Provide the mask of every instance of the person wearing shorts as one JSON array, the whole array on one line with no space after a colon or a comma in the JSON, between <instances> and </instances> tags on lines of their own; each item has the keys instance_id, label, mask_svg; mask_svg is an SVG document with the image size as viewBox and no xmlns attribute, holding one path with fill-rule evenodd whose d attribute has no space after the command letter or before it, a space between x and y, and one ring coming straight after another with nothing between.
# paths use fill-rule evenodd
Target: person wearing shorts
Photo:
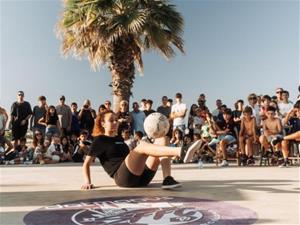
<instances>
[{"instance_id":1,"label":"person wearing shorts","mask_svg":"<svg viewBox=\"0 0 300 225\"><path fill-rule=\"evenodd\" d=\"M208 145L211 147L217 145L218 143L223 156L223 160L221 164L222 168L229 165L227 161L227 153L233 154L232 149L230 149L230 152L227 152L227 146L231 145L237 141L237 128L234 122L232 117L232 113L231 109L225 109L223 115L224 121L220 122L220 123L215 125L216 127L216 131L217 137L211 140L211 141Z\"/></svg>"},{"instance_id":2,"label":"person wearing shorts","mask_svg":"<svg viewBox=\"0 0 300 225\"><path fill-rule=\"evenodd\" d=\"M171 177L171 167L162 163L161 158L164 157L183 156L184 152L185 152L183 148L167 147L167 139L163 137L155 140L153 144L142 140L139 145L130 151L122 137L117 136L118 130L118 122L116 114L110 110L106 110L97 116L93 132L94 139L85 159L83 166L83 171L85 182L80 189L89 189L93 188L91 181L90 166L93 161L97 157L107 174L112 178L118 186L125 187L138 187L147 186L152 180L160 164L162 165L162 167L164 178L162 188L167 189L179 187L182 185Z\"/></svg>"}]
</instances>

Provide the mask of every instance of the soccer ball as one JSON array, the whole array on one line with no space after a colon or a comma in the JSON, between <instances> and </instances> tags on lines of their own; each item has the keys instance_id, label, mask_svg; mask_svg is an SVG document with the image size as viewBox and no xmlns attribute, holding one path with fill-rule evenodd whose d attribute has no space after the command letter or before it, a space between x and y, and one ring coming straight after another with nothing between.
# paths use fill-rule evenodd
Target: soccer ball
<instances>
[{"instance_id":1,"label":"soccer ball","mask_svg":"<svg viewBox=\"0 0 300 225\"><path fill-rule=\"evenodd\" d=\"M170 124L168 118L162 114L157 112L156 112L147 116L147 117L144 122L144 129L148 137L151 138L155 139L158 138L163 137L168 133L170 126Z\"/></svg>"}]
</instances>

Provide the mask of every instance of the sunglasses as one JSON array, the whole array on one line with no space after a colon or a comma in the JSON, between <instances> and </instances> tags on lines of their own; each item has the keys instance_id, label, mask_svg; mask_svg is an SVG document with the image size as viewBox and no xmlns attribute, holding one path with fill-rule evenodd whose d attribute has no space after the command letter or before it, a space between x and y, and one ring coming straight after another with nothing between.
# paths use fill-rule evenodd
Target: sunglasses
<instances>
[{"instance_id":1,"label":"sunglasses","mask_svg":"<svg viewBox=\"0 0 300 225\"><path fill-rule=\"evenodd\" d=\"M25 96L22 94L18 94L18 96Z\"/></svg>"}]
</instances>

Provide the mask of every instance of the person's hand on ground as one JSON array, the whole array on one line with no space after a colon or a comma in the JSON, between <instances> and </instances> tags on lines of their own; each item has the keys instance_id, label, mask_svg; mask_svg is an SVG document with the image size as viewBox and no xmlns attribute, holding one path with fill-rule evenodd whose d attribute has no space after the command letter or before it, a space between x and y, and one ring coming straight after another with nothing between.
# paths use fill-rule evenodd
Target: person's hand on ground
<instances>
[{"instance_id":1,"label":"person's hand on ground","mask_svg":"<svg viewBox=\"0 0 300 225\"><path fill-rule=\"evenodd\" d=\"M89 190L94 188L94 185L92 184L84 184L81 186L81 190Z\"/></svg>"}]
</instances>

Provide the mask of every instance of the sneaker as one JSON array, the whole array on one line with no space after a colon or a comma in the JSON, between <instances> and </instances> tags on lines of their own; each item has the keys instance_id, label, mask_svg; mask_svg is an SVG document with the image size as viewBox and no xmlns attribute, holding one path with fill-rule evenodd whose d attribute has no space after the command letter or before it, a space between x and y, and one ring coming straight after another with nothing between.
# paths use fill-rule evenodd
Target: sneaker
<instances>
[{"instance_id":1,"label":"sneaker","mask_svg":"<svg viewBox=\"0 0 300 225\"><path fill-rule=\"evenodd\" d=\"M162 185L162 189L170 189L177 188L182 186L181 183L180 183L175 180L174 179L172 176L167 176L163 181Z\"/></svg>"},{"instance_id":2,"label":"sneaker","mask_svg":"<svg viewBox=\"0 0 300 225\"><path fill-rule=\"evenodd\" d=\"M248 159L247 155L243 154L242 156L241 154L241 164L242 166L246 166L247 165L247 161Z\"/></svg>"},{"instance_id":3,"label":"sneaker","mask_svg":"<svg viewBox=\"0 0 300 225\"><path fill-rule=\"evenodd\" d=\"M255 161L253 157L250 157L247 162L247 165L255 165Z\"/></svg>"},{"instance_id":4,"label":"sneaker","mask_svg":"<svg viewBox=\"0 0 300 225\"><path fill-rule=\"evenodd\" d=\"M289 163L290 162L287 161L283 162L280 166L279 164L279 168L285 168L289 167Z\"/></svg>"},{"instance_id":5,"label":"sneaker","mask_svg":"<svg viewBox=\"0 0 300 225\"><path fill-rule=\"evenodd\" d=\"M273 147L283 140L283 138L281 137L278 137L274 138L271 142L271 144Z\"/></svg>"},{"instance_id":6,"label":"sneaker","mask_svg":"<svg viewBox=\"0 0 300 225\"><path fill-rule=\"evenodd\" d=\"M221 164L219 165L222 167L228 167L229 165L227 161L228 160L223 160Z\"/></svg>"}]
</instances>

